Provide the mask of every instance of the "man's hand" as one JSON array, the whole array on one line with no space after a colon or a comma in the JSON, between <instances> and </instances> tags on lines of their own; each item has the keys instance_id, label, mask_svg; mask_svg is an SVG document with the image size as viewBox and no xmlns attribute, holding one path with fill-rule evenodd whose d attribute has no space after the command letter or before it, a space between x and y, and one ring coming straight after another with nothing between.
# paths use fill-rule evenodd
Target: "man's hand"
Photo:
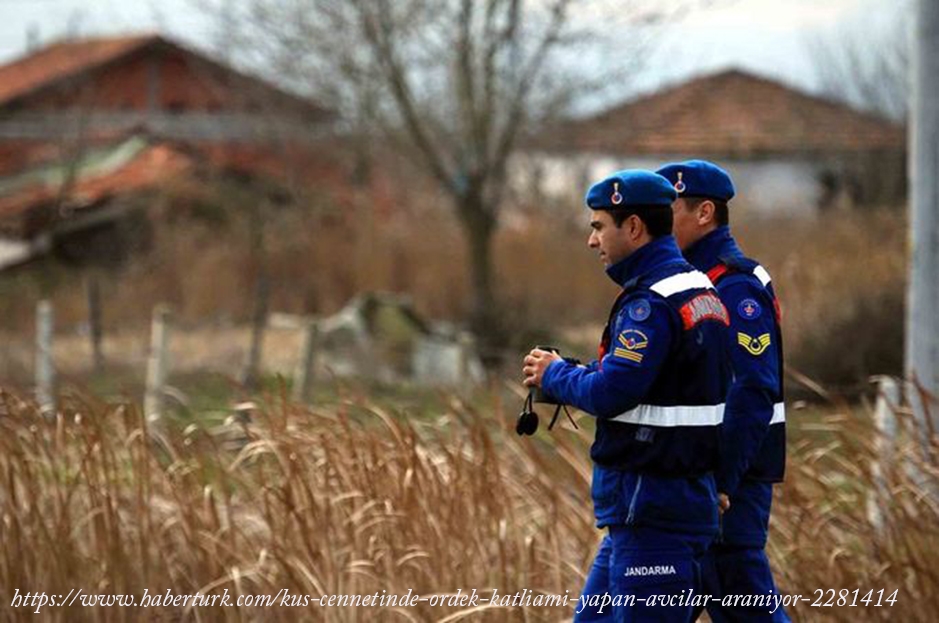
<instances>
[{"instance_id":1,"label":"man's hand","mask_svg":"<svg viewBox=\"0 0 939 623\"><path fill-rule=\"evenodd\" d=\"M719 493L719 512L722 516L731 506L728 495L724 493Z\"/></svg>"},{"instance_id":2,"label":"man's hand","mask_svg":"<svg viewBox=\"0 0 939 623\"><path fill-rule=\"evenodd\" d=\"M523 374L525 375L524 385L531 387L541 387L542 379L544 373L548 366L554 361L562 360L562 357L556 353L541 350L536 348L527 355L524 360Z\"/></svg>"}]
</instances>

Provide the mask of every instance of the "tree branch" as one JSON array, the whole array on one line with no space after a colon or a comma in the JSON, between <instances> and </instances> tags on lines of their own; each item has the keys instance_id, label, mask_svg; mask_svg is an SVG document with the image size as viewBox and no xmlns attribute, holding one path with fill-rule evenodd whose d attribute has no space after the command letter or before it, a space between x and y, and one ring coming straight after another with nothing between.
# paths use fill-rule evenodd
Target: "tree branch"
<instances>
[{"instance_id":1,"label":"tree branch","mask_svg":"<svg viewBox=\"0 0 939 623\"><path fill-rule=\"evenodd\" d=\"M359 15L361 28L366 40L371 46L375 59L383 70L388 83L409 132L414 142L434 176L449 192L458 195L459 191L457 182L450 173L444 160L435 147L430 134L422 122L415 103L413 94L403 65L399 62L393 42L394 28L391 17L391 11L386 0L377 1L373 4L370 0L354 0ZM378 5L375 13L369 9Z\"/></svg>"}]
</instances>

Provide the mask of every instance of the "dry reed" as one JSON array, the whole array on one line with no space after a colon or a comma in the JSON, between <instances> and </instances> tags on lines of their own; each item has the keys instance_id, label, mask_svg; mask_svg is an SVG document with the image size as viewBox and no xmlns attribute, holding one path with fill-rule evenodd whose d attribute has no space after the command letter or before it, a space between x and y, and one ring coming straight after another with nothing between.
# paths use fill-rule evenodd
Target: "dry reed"
<instances>
[{"instance_id":1,"label":"dry reed","mask_svg":"<svg viewBox=\"0 0 939 623\"><path fill-rule=\"evenodd\" d=\"M563 430L519 441L498 396L485 408L475 408L454 397L437 419L417 421L387 412L356 394L334 405L309 410L275 395L260 407L253 422L214 428L168 424L148 433L136 406L108 404L87 396L71 395L54 423L44 420L33 404L5 392L0 437L0 600L6 609L16 590L130 594L154 593L264 594L404 594L409 589L421 595L473 590L511 594L522 590L576 596L600 534L592 526L585 433ZM840 411L815 420L793 412L788 480L778 491L769 549L781 591L814 599L818 590L899 593L893 607L789 608L795 621L931 621L939 604L939 574L932 558L939 549L939 511L935 496L939 473L906 430L885 468L884 526L875 530L864 508L876 486L870 466L876 438L865 410L839 407ZM68 621L211 620L424 621L435 620L552 621L568 619L570 609L536 606L476 611L420 604L414 608L150 608L44 608L44 620Z\"/></svg>"}]
</instances>

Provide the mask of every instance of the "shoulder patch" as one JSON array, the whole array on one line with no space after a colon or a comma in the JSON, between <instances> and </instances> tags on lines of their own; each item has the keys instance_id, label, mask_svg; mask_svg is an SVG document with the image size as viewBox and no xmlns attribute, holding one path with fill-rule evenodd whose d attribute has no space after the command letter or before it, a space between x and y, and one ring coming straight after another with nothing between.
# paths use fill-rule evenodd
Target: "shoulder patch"
<instances>
[{"instance_id":1,"label":"shoulder patch","mask_svg":"<svg viewBox=\"0 0 939 623\"><path fill-rule=\"evenodd\" d=\"M641 364L644 357L643 351L648 348L649 342L649 334L640 330L631 328L623 331L618 335L614 345L613 356L626 360L635 364Z\"/></svg>"},{"instance_id":2,"label":"shoulder patch","mask_svg":"<svg viewBox=\"0 0 939 623\"><path fill-rule=\"evenodd\" d=\"M762 308L756 300L751 298L746 298L741 300L737 307L737 312L739 316L745 320L756 320L761 316Z\"/></svg>"},{"instance_id":3,"label":"shoulder patch","mask_svg":"<svg viewBox=\"0 0 939 623\"><path fill-rule=\"evenodd\" d=\"M726 326L730 324L727 311L723 304L717 295L710 291L694 297L682 306L679 311L682 318L684 329L689 330L699 323L706 320L716 320L722 323Z\"/></svg>"},{"instance_id":4,"label":"shoulder patch","mask_svg":"<svg viewBox=\"0 0 939 623\"><path fill-rule=\"evenodd\" d=\"M771 343L771 337L769 333L765 333L758 336L754 337L742 332L737 332L737 338L738 344L745 350L752 355L757 356L762 355Z\"/></svg>"},{"instance_id":5,"label":"shoulder patch","mask_svg":"<svg viewBox=\"0 0 939 623\"><path fill-rule=\"evenodd\" d=\"M640 299L630 303L628 307L628 315L631 320L638 322L646 321L651 314L651 306L648 300Z\"/></svg>"}]
</instances>

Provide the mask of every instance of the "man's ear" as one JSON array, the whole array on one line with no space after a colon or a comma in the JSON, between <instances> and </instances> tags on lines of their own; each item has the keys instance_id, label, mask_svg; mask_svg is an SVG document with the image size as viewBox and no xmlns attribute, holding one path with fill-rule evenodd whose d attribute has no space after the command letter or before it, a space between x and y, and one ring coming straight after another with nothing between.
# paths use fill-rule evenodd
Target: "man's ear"
<instances>
[{"instance_id":1,"label":"man's ear","mask_svg":"<svg viewBox=\"0 0 939 623\"><path fill-rule=\"evenodd\" d=\"M715 217L716 209L714 202L708 199L699 204L697 208L697 221L700 226L704 226L714 221Z\"/></svg>"},{"instance_id":2,"label":"man's ear","mask_svg":"<svg viewBox=\"0 0 939 623\"><path fill-rule=\"evenodd\" d=\"M638 240L643 234L645 226L639 215L633 214L628 217L630 238L634 241Z\"/></svg>"}]
</instances>

